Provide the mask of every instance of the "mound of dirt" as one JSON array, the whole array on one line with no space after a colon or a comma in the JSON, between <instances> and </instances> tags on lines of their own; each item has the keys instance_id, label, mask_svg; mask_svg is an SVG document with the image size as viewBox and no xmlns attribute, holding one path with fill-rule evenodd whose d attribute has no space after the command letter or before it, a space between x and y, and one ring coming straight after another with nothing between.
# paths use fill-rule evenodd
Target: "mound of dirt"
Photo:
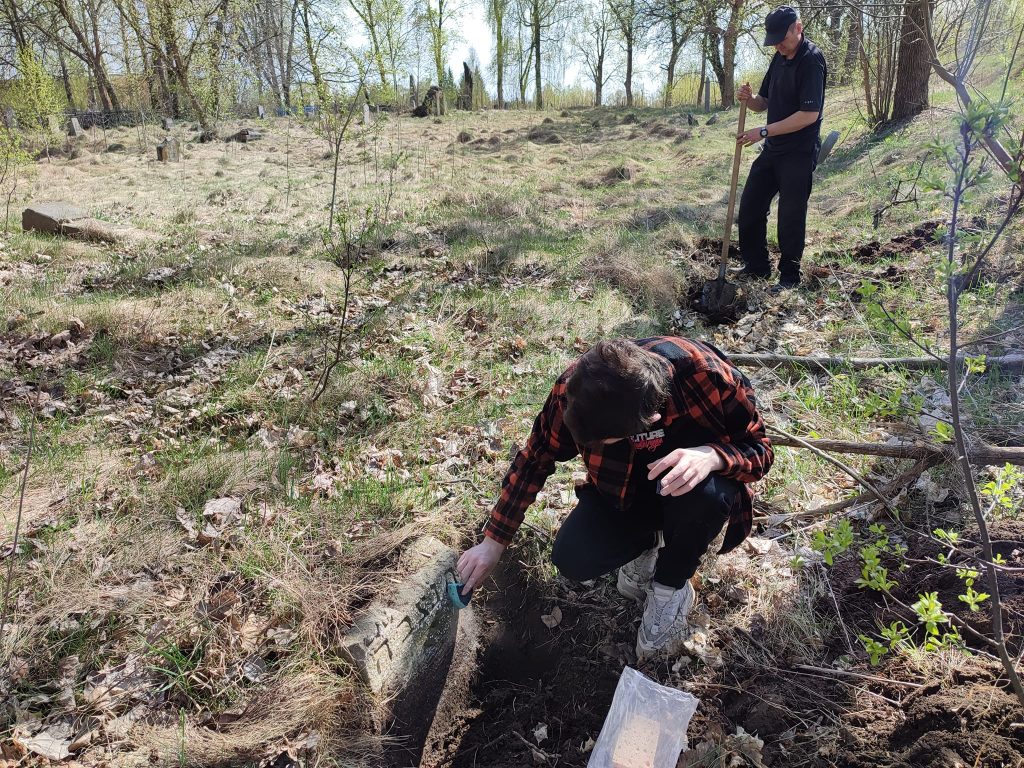
<instances>
[{"instance_id":1,"label":"mound of dirt","mask_svg":"<svg viewBox=\"0 0 1024 768\"><path fill-rule=\"evenodd\" d=\"M936 238L936 231L942 222L936 221L925 222L911 230L896 236L885 243L875 240L860 245L850 250L842 251L829 251L822 254L822 258L834 258L849 255L859 261L868 263L884 259L921 251L929 247L939 244L940 240Z\"/></svg>"},{"instance_id":2,"label":"mound of dirt","mask_svg":"<svg viewBox=\"0 0 1024 768\"><path fill-rule=\"evenodd\" d=\"M535 126L528 131L527 138L531 141L540 144L560 144L565 142L555 131L538 126Z\"/></svg>"},{"instance_id":3,"label":"mound of dirt","mask_svg":"<svg viewBox=\"0 0 1024 768\"><path fill-rule=\"evenodd\" d=\"M610 169L603 174L602 181L605 185L614 185L623 182L630 182L635 180L640 172L640 167L637 163L627 162Z\"/></svg>"}]
</instances>

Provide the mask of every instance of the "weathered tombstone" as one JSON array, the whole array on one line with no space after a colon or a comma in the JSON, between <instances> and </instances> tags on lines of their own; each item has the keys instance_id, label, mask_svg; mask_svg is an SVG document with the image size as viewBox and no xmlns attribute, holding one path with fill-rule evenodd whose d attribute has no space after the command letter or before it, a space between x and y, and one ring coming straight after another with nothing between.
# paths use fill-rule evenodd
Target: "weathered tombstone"
<instances>
[{"instance_id":1,"label":"weathered tombstone","mask_svg":"<svg viewBox=\"0 0 1024 768\"><path fill-rule=\"evenodd\" d=\"M261 105L257 105L257 117L260 119L265 119L266 115L265 108Z\"/></svg>"},{"instance_id":2,"label":"weathered tombstone","mask_svg":"<svg viewBox=\"0 0 1024 768\"><path fill-rule=\"evenodd\" d=\"M180 145L178 139L173 137L168 137L156 146L157 160L164 163L180 161Z\"/></svg>"},{"instance_id":3,"label":"weathered tombstone","mask_svg":"<svg viewBox=\"0 0 1024 768\"><path fill-rule=\"evenodd\" d=\"M165 131L170 131L173 127L173 122L172 118L166 117L162 119L162 129Z\"/></svg>"},{"instance_id":4,"label":"weathered tombstone","mask_svg":"<svg viewBox=\"0 0 1024 768\"><path fill-rule=\"evenodd\" d=\"M715 113L710 116L707 121L707 126L713 125L718 122L719 117L719 113Z\"/></svg>"},{"instance_id":5,"label":"weathered tombstone","mask_svg":"<svg viewBox=\"0 0 1024 768\"><path fill-rule=\"evenodd\" d=\"M229 138L228 141L235 141L241 143L246 143L257 140L262 139L262 134L254 129L248 128L243 128Z\"/></svg>"},{"instance_id":6,"label":"weathered tombstone","mask_svg":"<svg viewBox=\"0 0 1024 768\"><path fill-rule=\"evenodd\" d=\"M87 217L85 212L65 202L56 201L34 204L23 210L22 217L22 227L24 231L36 231L53 234L61 234L63 223Z\"/></svg>"},{"instance_id":7,"label":"weathered tombstone","mask_svg":"<svg viewBox=\"0 0 1024 768\"><path fill-rule=\"evenodd\" d=\"M435 708L449 674L458 628L458 615L447 594L448 582L455 580L456 552L436 539L428 536L411 542L402 554L397 570L402 574L401 586L388 592L387 597L373 603L344 636L340 650L375 696L377 707L375 718L380 731L401 738L403 742L387 762L392 765L417 765L432 717Z\"/></svg>"},{"instance_id":8,"label":"weathered tombstone","mask_svg":"<svg viewBox=\"0 0 1024 768\"><path fill-rule=\"evenodd\" d=\"M832 130L827 136L823 142L819 151L817 162L820 165L828 158L841 135L838 130Z\"/></svg>"},{"instance_id":9,"label":"weathered tombstone","mask_svg":"<svg viewBox=\"0 0 1024 768\"><path fill-rule=\"evenodd\" d=\"M34 231L52 234L57 234L89 241L110 243L117 242L123 231L112 229L108 224L89 217L81 210L65 202L44 202L34 204L23 210L22 217L22 227L24 231Z\"/></svg>"},{"instance_id":10,"label":"weathered tombstone","mask_svg":"<svg viewBox=\"0 0 1024 768\"><path fill-rule=\"evenodd\" d=\"M686 118L688 126L694 127L700 125L697 119L692 113L687 113Z\"/></svg>"},{"instance_id":11,"label":"weathered tombstone","mask_svg":"<svg viewBox=\"0 0 1024 768\"><path fill-rule=\"evenodd\" d=\"M198 141L201 143L210 143L216 139L216 131L212 130L204 130L199 134Z\"/></svg>"},{"instance_id":12,"label":"weathered tombstone","mask_svg":"<svg viewBox=\"0 0 1024 768\"><path fill-rule=\"evenodd\" d=\"M77 117L71 117L69 122L68 133L69 136L76 138L86 136Z\"/></svg>"},{"instance_id":13,"label":"weathered tombstone","mask_svg":"<svg viewBox=\"0 0 1024 768\"><path fill-rule=\"evenodd\" d=\"M362 109L363 117L363 125L368 126L372 124L372 118L369 106L370 105L364 102Z\"/></svg>"},{"instance_id":14,"label":"weathered tombstone","mask_svg":"<svg viewBox=\"0 0 1024 768\"><path fill-rule=\"evenodd\" d=\"M2 121L5 128L10 131L17 130L18 126L16 115L12 106L5 106L2 111Z\"/></svg>"}]
</instances>

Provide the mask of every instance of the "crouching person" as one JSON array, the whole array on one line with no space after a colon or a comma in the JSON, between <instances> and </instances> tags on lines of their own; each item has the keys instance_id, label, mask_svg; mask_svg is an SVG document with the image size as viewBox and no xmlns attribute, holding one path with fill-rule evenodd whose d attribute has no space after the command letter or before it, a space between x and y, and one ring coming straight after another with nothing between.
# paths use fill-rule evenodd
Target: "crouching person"
<instances>
[{"instance_id":1,"label":"crouching person","mask_svg":"<svg viewBox=\"0 0 1024 768\"><path fill-rule=\"evenodd\" d=\"M465 591L481 584L494 568L556 464L581 454L589 478L577 491L578 503L562 524L553 546L552 560L564 577L584 582L616 569L619 592L645 605L636 645L638 658L677 652L688 635L688 616L696 597L690 580L712 546L724 553L737 546L751 531L752 497L746 484L762 478L775 458L749 382L718 350L707 344L682 338L657 338L600 342L571 365L555 382L524 449L517 454L502 484L500 497L485 528L483 541L462 554L457 567Z\"/></svg>"}]
</instances>

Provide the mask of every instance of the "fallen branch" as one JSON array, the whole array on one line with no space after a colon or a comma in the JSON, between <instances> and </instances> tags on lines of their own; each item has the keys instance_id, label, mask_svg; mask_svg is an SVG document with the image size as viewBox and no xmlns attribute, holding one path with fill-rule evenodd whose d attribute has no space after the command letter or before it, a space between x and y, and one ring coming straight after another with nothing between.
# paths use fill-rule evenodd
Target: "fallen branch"
<instances>
[{"instance_id":1,"label":"fallen branch","mask_svg":"<svg viewBox=\"0 0 1024 768\"><path fill-rule=\"evenodd\" d=\"M894 458L917 459L933 458L938 461L947 460L954 461L958 458L952 448L920 443L872 443L825 439L806 439L793 436L776 427L769 427L769 436L774 445L838 453L880 456ZM1024 447L1005 447L982 444L971 448L969 454L972 461L981 464L1003 464L1024 465Z\"/></svg>"},{"instance_id":2,"label":"fallen branch","mask_svg":"<svg viewBox=\"0 0 1024 768\"><path fill-rule=\"evenodd\" d=\"M866 491L852 497L829 505L778 516L756 516L755 521L779 520L783 518L787 520L827 517L851 507L872 501L876 498L874 493ZM888 496L897 494L911 483L916 481L923 472L939 463L939 458L931 456L919 460L913 467L880 487L880 491Z\"/></svg>"},{"instance_id":3,"label":"fallen branch","mask_svg":"<svg viewBox=\"0 0 1024 768\"><path fill-rule=\"evenodd\" d=\"M806 448L843 471L858 482L883 504L890 513L898 518L898 513L887 496L880 491L876 486L851 467L827 453L826 450L803 439L790 434L778 427L774 427L775 431L780 433L786 439L792 441L795 445ZM773 436L773 442L777 442Z\"/></svg>"},{"instance_id":4,"label":"fallen branch","mask_svg":"<svg viewBox=\"0 0 1024 768\"><path fill-rule=\"evenodd\" d=\"M946 367L946 361L937 357L867 358L853 358L786 355L769 353L757 354L737 354L726 354L730 361L739 366L751 366L799 368L844 369L864 370L877 367L913 370L938 370ZM1024 355L1015 354L986 358L985 363L987 368L997 368L1005 372L1018 372L1024 370ZM962 365L967 356L960 356Z\"/></svg>"}]
</instances>

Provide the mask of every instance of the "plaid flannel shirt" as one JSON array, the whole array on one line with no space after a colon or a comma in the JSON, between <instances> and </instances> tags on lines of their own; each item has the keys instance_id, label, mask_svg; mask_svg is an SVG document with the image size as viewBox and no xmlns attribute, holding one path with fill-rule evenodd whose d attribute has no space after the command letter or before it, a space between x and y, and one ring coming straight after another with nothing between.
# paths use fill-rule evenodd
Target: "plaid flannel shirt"
<instances>
[{"instance_id":1,"label":"plaid flannel shirt","mask_svg":"<svg viewBox=\"0 0 1024 768\"><path fill-rule=\"evenodd\" d=\"M720 474L744 483L728 525L722 551L733 549L750 533L752 521L752 494L746 484L761 479L769 470L775 458L748 379L713 345L677 337L657 337L635 341L639 346L662 357L671 376L669 396L656 427L665 429L667 448L672 449L710 445L726 463ZM634 478L634 446L629 439L607 444L577 446L563 419L566 403L566 383L575 367L575 362L558 378L535 422L525 447L517 454L501 485L501 494L484 529L485 535L505 545L510 543L530 506L559 461L565 461L581 454L588 474L587 481L619 510L629 509L637 482L646 475L646 467L641 467Z\"/></svg>"}]
</instances>

